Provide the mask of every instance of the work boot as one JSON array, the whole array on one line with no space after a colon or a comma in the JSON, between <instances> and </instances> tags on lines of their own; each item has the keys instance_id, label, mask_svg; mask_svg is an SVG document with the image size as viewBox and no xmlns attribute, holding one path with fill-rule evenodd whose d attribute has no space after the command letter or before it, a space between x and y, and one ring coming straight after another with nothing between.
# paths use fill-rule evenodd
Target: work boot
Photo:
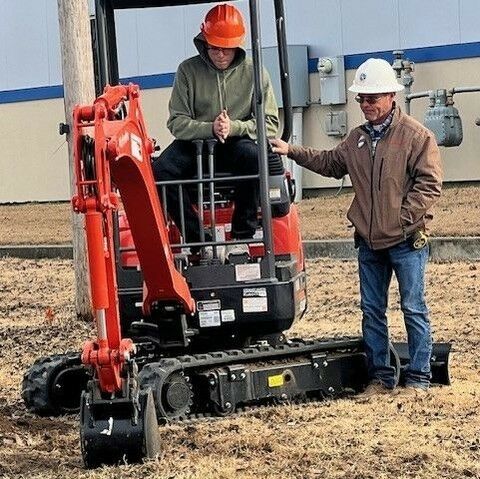
<instances>
[{"instance_id":1,"label":"work boot","mask_svg":"<svg viewBox=\"0 0 480 479\"><path fill-rule=\"evenodd\" d=\"M422 398L428 396L429 392L429 391L428 387L415 385L408 385L398 391L398 395L403 397Z\"/></svg>"},{"instance_id":2,"label":"work boot","mask_svg":"<svg viewBox=\"0 0 480 479\"><path fill-rule=\"evenodd\" d=\"M363 392L357 395L358 398L369 398L378 395L386 395L392 393L393 389L386 386L379 380L372 380Z\"/></svg>"}]
</instances>

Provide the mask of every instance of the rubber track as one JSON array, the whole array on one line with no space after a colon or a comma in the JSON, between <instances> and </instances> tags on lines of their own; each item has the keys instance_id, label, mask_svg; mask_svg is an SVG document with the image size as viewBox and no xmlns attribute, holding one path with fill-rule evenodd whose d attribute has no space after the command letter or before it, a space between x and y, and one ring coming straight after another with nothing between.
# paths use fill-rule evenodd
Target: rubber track
<instances>
[{"instance_id":1,"label":"rubber track","mask_svg":"<svg viewBox=\"0 0 480 479\"><path fill-rule=\"evenodd\" d=\"M140 374L140 381L141 387L149 387L153 378L162 378L161 387L170 375L176 372L185 374L187 376L196 370L201 370L238 364L253 363L262 360L279 360L313 354L340 352L346 351L351 352L363 351L363 339L359 337L340 337L342 338L309 340L294 339L287 343L275 347L267 345L257 345L242 349L191 355L185 355L172 358L165 358L160 361L146 364ZM222 419L227 416L218 416L208 412L206 413L194 413L183 416L160 416L158 420L168 423L174 423L178 422L187 423L209 419ZM260 406L248 406L235 409L228 417L237 416L258 408ZM300 404L314 401L310 399L302 400L298 399L286 401L286 403Z\"/></svg>"}]
</instances>

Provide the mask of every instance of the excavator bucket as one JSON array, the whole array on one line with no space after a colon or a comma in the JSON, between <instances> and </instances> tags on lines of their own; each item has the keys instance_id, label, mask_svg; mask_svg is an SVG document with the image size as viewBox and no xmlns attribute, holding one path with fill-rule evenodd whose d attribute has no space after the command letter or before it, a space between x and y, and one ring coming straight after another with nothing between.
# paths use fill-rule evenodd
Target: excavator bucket
<instances>
[{"instance_id":1,"label":"excavator bucket","mask_svg":"<svg viewBox=\"0 0 480 479\"><path fill-rule=\"evenodd\" d=\"M138 463L147 458L154 458L160 451L157 420L152 391L148 389L139 392L137 400L112 401L95 399L90 391L85 391L82 395L81 401L80 416L81 449L84 462L87 468L94 468L103 465L112 465L126 463Z\"/></svg>"}]
</instances>

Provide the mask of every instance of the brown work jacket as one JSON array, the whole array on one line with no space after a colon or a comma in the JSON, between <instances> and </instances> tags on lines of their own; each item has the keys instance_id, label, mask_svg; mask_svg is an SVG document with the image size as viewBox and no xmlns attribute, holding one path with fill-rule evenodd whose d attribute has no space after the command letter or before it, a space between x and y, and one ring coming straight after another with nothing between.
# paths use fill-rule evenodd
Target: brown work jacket
<instances>
[{"instance_id":1,"label":"brown work jacket","mask_svg":"<svg viewBox=\"0 0 480 479\"><path fill-rule=\"evenodd\" d=\"M391 247L406 239L410 234L419 229L427 230L432 217L432 206L440 196L442 181L442 170L440 153L432 132L396 107L392 122L386 133L378 142L374 155L370 136L362 125L352 130L344 141L332 150L320 151L312 148L290 145L288 156L302 166L321 175L340 179L349 173L355 195L347 214L357 233L375 250Z\"/></svg>"}]
</instances>

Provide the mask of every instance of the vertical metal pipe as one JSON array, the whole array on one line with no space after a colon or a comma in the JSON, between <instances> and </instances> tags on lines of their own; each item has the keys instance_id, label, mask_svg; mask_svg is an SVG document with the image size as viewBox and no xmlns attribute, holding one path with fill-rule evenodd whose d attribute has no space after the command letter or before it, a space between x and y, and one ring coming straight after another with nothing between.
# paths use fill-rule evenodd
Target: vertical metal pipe
<instances>
[{"instance_id":1,"label":"vertical metal pipe","mask_svg":"<svg viewBox=\"0 0 480 479\"><path fill-rule=\"evenodd\" d=\"M97 50L98 72L100 85L102 90L106 85L110 83L110 80L108 64L108 49L107 26L107 6L106 4L107 0L95 0L95 22L96 28Z\"/></svg>"},{"instance_id":2,"label":"vertical metal pipe","mask_svg":"<svg viewBox=\"0 0 480 479\"><path fill-rule=\"evenodd\" d=\"M178 185L179 205L180 210L181 234L184 241L185 242L187 242L186 236L185 223L184 202L183 193L183 186L184 185L180 184Z\"/></svg>"},{"instance_id":3,"label":"vertical metal pipe","mask_svg":"<svg viewBox=\"0 0 480 479\"><path fill-rule=\"evenodd\" d=\"M292 144L297 145L303 145L303 108L299 107L293 109L292 134ZM303 168L291 159L290 161L291 171L293 178L295 181L295 202L301 201L303 194L302 188L303 178Z\"/></svg>"},{"instance_id":4,"label":"vertical metal pipe","mask_svg":"<svg viewBox=\"0 0 480 479\"><path fill-rule=\"evenodd\" d=\"M117 44L115 26L114 10L112 0L108 0L106 7L106 20L108 48L107 55L108 55L109 85L115 85L119 84L119 72L118 65Z\"/></svg>"},{"instance_id":5,"label":"vertical metal pipe","mask_svg":"<svg viewBox=\"0 0 480 479\"><path fill-rule=\"evenodd\" d=\"M292 107L288 55L288 48L286 38L286 33L285 16L283 0L274 0L277 34L278 53L280 70L280 78L284 117L283 125L283 129L281 137L284 141L289 141L292 131Z\"/></svg>"},{"instance_id":6,"label":"vertical metal pipe","mask_svg":"<svg viewBox=\"0 0 480 479\"><path fill-rule=\"evenodd\" d=\"M167 186L163 185L161 187L162 201L162 205L165 219L166 221L168 217L167 202L166 187Z\"/></svg>"},{"instance_id":7,"label":"vertical metal pipe","mask_svg":"<svg viewBox=\"0 0 480 479\"><path fill-rule=\"evenodd\" d=\"M209 201L210 211L211 233L213 241L215 242L217 241L216 234L216 219L215 214L214 191L214 181L209 181ZM208 157L209 179L212 180L214 179L214 148L217 141L213 139L207 140ZM216 245L213 245L213 259L217 258L217 249Z\"/></svg>"},{"instance_id":8,"label":"vertical metal pipe","mask_svg":"<svg viewBox=\"0 0 480 479\"><path fill-rule=\"evenodd\" d=\"M411 90L410 85L406 85L405 88L404 92L405 102L405 110L406 114L410 115L411 109L411 103L408 97L410 96Z\"/></svg>"},{"instance_id":9,"label":"vertical metal pipe","mask_svg":"<svg viewBox=\"0 0 480 479\"><path fill-rule=\"evenodd\" d=\"M200 241L205 242L204 220L203 201L203 183L199 183L197 186L197 198L198 210L200 226ZM203 140L193 140L196 150L197 172L197 176L199 180L203 180L203 159L202 155L203 147Z\"/></svg>"},{"instance_id":10,"label":"vertical metal pipe","mask_svg":"<svg viewBox=\"0 0 480 479\"><path fill-rule=\"evenodd\" d=\"M106 315L105 309L98 309L97 308L96 313L97 334L99 340L103 340L107 339Z\"/></svg>"},{"instance_id":11,"label":"vertical metal pipe","mask_svg":"<svg viewBox=\"0 0 480 479\"><path fill-rule=\"evenodd\" d=\"M251 39L254 70L254 75L255 113L257 132L257 140L259 152L260 200L262 216L263 239L265 252L265 258L268 274L270 278L275 278L275 263L271 225L272 218L269 197L267 142L265 119L265 108L263 94L263 66L261 50L260 25L258 6L258 0L249 0L250 12Z\"/></svg>"}]
</instances>

